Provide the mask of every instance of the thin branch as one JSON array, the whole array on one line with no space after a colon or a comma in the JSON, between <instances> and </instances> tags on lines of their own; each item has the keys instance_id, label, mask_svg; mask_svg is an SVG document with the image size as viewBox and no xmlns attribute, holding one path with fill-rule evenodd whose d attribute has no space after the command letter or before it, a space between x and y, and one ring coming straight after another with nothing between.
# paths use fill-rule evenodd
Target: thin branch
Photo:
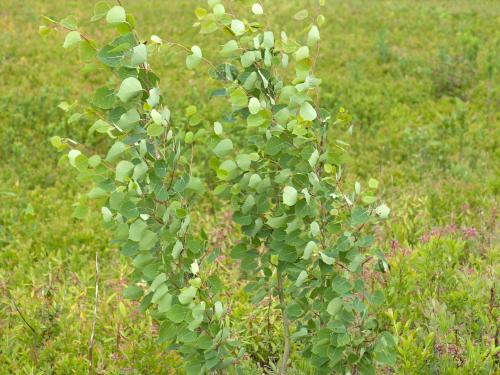
<instances>
[{"instance_id":1,"label":"thin branch","mask_svg":"<svg viewBox=\"0 0 500 375\"><path fill-rule=\"evenodd\" d=\"M95 337L95 327L97 315L98 299L98 289L99 273L98 258L98 254L96 251L95 266L95 274L96 278L95 283L95 299L94 310L91 335L88 350L89 371L89 375L93 375L93 349Z\"/></svg>"},{"instance_id":2,"label":"thin branch","mask_svg":"<svg viewBox=\"0 0 500 375\"><path fill-rule=\"evenodd\" d=\"M23 321L33 333L33 357L35 365L36 366L38 366L38 335L35 329L30 325L26 319L15 301L12 297L9 291L8 290L8 294L9 298L12 302L17 312Z\"/></svg>"},{"instance_id":3,"label":"thin branch","mask_svg":"<svg viewBox=\"0 0 500 375\"><path fill-rule=\"evenodd\" d=\"M281 311L282 311L283 328L284 338L284 347L279 371L279 375L287 375L287 365L290 354L291 345L290 344L290 335L289 322L288 318L286 314L286 307L283 288L283 279L281 271L277 271L277 289L279 297Z\"/></svg>"}]
</instances>

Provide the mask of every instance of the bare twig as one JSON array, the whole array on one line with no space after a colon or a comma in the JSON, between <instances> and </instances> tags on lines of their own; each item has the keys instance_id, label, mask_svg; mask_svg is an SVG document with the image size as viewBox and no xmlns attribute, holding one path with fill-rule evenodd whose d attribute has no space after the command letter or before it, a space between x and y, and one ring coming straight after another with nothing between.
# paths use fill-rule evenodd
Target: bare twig
<instances>
[{"instance_id":1,"label":"bare twig","mask_svg":"<svg viewBox=\"0 0 500 375\"><path fill-rule=\"evenodd\" d=\"M93 349L95 337L95 327L97 315L98 297L98 289L99 273L98 258L98 254L96 251L95 266L95 274L96 278L95 283L95 299L94 310L91 335L88 350L89 371L89 375L93 375Z\"/></svg>"},{"instance_id":2,"label":"bare twig","mask_svg":"<svg viewBox=\"0 0 500 375\"><path fill-rule=\"evenodd\" d=\"M286 314L286 307L283 288L283 277L281 272L277 270L277 289L279 297L280 305L282 311L282 315L284 335L284 347L279 371L279 375L286 375L288 369L288 365L287 365L290 353L291 346L290 345L290 334L289 323L288 318Z\"/></svg>"},{"instance_id":3,"label":"bare twig","mask_svg":"<svg viewBox=\"0 0 500 375\"><path fill-rule=\"evenodd\" d=\"M10 293L11 292L8 292L9 298L12 302L17 312L23 321L28 327L32 332L33 336L33 357L35 365L36 366L38 366L38 335L36 331L28 322L21 311L16 302L12 297Z\"/></svg>"}]
</instances>

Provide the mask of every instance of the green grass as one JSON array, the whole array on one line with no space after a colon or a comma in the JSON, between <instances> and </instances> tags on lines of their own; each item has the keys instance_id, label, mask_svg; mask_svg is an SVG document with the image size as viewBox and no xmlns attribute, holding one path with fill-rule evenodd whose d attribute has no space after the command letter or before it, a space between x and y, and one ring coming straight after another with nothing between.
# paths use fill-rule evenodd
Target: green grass
<instances>
[{"instance_id":1,"label":"green grass","mask_svg":"<svg viewBox=\"0 0 500 375\"><path fill-rule=\"evenodd\" d=\"M347 172L352 183L374 177L381 182L384 199L392 209L391 219L378 233L378 244L386 253L392 269L386 275L365 275L385 286L387 302L379 314L398 337L399 362L394 372L404 374L492 374L500 372L495 338L499 339L499 250L498 197L500 190L500 32L498 28L500 5L499 1L413 1L327 0L327 25L322 33L322 57L319 73L323 79L323 100L329 108L345 107L352 114L354 126ZM72 170L57 166L58 157L47 141L55 133L84 141L91 147L99 147L96 140L86 136L88 125L84 120L69 125L66 113L56 107L62 101L84 99L101 81L81 73L79 61L61 48L62 36L42 40L37 33L41 14L60 18L70 13L82 18L91 12L93 1L4 1L1 8L0 105L0 373L80 374L88 371L87 350L93 316L95 285L94 253L99 252L100 286L94 357L98 373L179 373L180 360L156 342L156 327L148 315L142 315L121 294L131 267L112 245L96 214L79 221L69 218L79 193ZM190 26L194 20L193 10L198 1L164 1L124 2L136 17L142 37L146 38L153 33L183 42L207 46L216 41L196 35ZM174 116L183 114L186 103L202 100L213 84L202 69L186 73L182 55L165 50L151 62L161 77ZM264 310L252 306L242 291L232 305L235 314L255 313L254 320L242 320L236 328L253 358L259 358L269 349L262 346ZM291 15L301 8L302 1L268 2L263 3L275 17L272 28L296 31ZM32 332L17 312L14 302L36 332L38 365L34 361ZM239 372L259 374L263 371L243 363ZM296 374L308 373L307 366L296 360ZM275 327L274 353L279 353L279 327ZM345 139L345 129L332 129L332 133ZM217 110L217 103L207 102L207 108Z\"/></svg>"}]
</instances>

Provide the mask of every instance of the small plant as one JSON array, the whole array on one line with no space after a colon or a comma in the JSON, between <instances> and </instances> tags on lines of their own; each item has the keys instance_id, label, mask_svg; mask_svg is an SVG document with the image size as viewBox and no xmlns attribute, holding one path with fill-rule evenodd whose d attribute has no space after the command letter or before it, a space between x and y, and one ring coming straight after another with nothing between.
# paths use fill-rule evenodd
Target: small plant
<instances>
[{"instance_id":1,"label":"small plant","mask_svg":"<svg viewBox=\"0 0 500 375\"><path fill-rule=\"evenodd\" d=\"M109 137L114 142L105 155L92 154L76 141L52 137L52 144L60 150L69 150L64 157L80 174L79 181L95 185L76 205L75 217L85 214L88 198L99 201L104 222L113 232L113 240L132 261L134 268L125 297L140 301L142 311L148 310L161 325L159 339L184 357L187 374L219 372L240 362L244 353L231 328L234 319L224 303L225 294L231 295L214 261L219 254L208 246L208 229L200 226L204 199L220 201L231 209L233 222L241 228L242 235L234 239L230 255L241 264L240 278L255 305L267 297L276 301L280 312L271 311L281 321L283 340L280 362L273 364L281 375L288 372L292 351L308 360L321 373L375 373L376 363L394 365L394 341L373 315L373 308L383 303L383 293L365 286L362 270L375 262L384 270L382 251L372 248L374 238L369 228L390 214L387 205L376 205L377 181L371 178L365 190L357 182L352 192L344 186L342 158L346 144L339 140L330 142L335 126L350 120L345 109L332 116L320 103L320 80L314 73L320 54L320 29L326 20L320 13L322 0L314 16L301 9L294 17L297 22L305 23L302 37L297 40L265 28L262 21L264 10L260 3L253 4L248 18L227 12L221 1L208 0L208 8L196 8L197 26L202 34L220 33L229 38L218 52L217 64L206 58L199 46L184 46L153 35L147 43L137 35L134 18L120 5L110 6L102 2L96 5L92 22L106 21L119 35L102 47L82 33L76 19L70 16L60 21L51 20L40 30L44 34L59 26L67 30L63 48L77 47L86 55L96 58L111 75L108 85L96 89L86 114L96 119L88 131ZM209 125L191 105L187 111L188 121L181 121L173 116L161 91L159 78L148 63L149 55L164 47L186 50L186 68L194 69L203 62L219 87L214 93L228 99L229 107L222 119Z\"/></svg>"}]
</instances>

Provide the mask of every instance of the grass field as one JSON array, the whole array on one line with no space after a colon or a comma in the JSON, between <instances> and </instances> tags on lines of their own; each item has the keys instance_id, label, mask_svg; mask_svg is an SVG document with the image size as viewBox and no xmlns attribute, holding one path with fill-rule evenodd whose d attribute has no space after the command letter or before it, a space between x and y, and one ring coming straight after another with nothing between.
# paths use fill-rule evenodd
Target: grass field
<instances>
[{"instance_id":1,"label":"grass field","mask_svg":"<svg viewBox=\"0 0 500 375\"><path fill-rule=\"evenodd\" d=\"M384 275L366 275L386 290L386 303L378 313L398 339L398 362L393 371L399 374L495 374L500 372L500 284L500 239L498 219L500 180L500 2L492 0L417 1L327 0L327 24L322 34L322 56L319 74L323 80L323 100L330 109L346 108L353 117L353 134L347 137L345 128L333 131L351 144L347 171L353 183L373 177L380 181L384 201L391 207L391 219L377 233L377 243L386 253L391 269ZM99 252L100 302L98 308L94 357L98 374L182 374L180 360L156 342L157 326L121 296L131 267L113 246L97 215L90 214L83 220L68 219L79 193L72 169L57 166L58 155L49 144L49 137L56 134L84 141L90 147L100 147L97 139L87 137L87 121L70 122L58 103L84 99L99 83L99 78L85 76L77 59L61 48L62 36L41 39L37 33L42 14L59 18L72 14L81 19L91 13L93 1L31 0L22 1L3 0L0 10L0 171L0 374L80 374L88 371L87 350L93 315L95 287L95 252ZM215 41L197 35L190 26L194 20L193 10L200 2L189 0L153 1L128 1L124 3L136 17L143 39L154 33L174 40L206 46ZM212 83L203 69L185 73L183 56L167 50L151 61L163 82L173 115L183 113L187 103L204 99ZM254 320L242 320L237 328L248 352L259 359L267 349L262 347L258 322L265 312L253 307L242 289L232 307L238 313L254 311ZM294 0L285 2L263 1L274 18L272 29L295 29L290 15L313 2ZM239 373L262 374L252 363L242 363ZM300 374L310 371L303 362L295 360L295 373ZM229 230L221 217L220 226ZM276 326L277 344L281 332Z\"/></svg>"}]
</instances>

